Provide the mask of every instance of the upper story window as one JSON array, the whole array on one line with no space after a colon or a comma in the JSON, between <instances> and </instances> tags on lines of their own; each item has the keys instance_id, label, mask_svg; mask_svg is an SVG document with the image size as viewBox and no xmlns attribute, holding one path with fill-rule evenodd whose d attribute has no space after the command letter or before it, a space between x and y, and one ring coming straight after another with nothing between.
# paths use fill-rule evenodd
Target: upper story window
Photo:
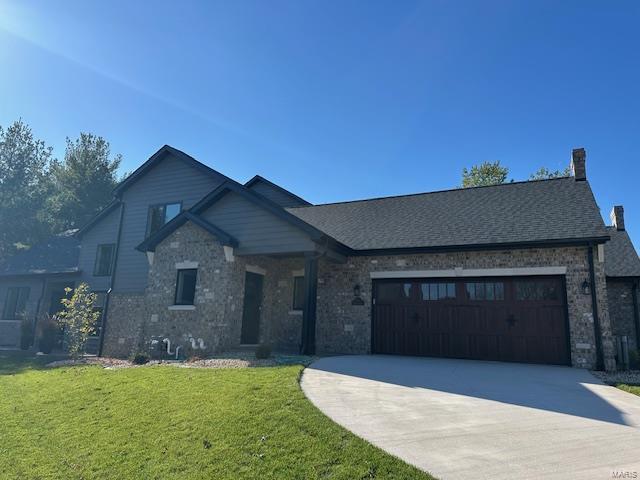
<instances>
[{"instance_id":1,"label":"upper story window","mask_svg":"<svg viewBox=\"0 0 640 480\"><path fill-rule=\"evenodd\" d=\"M194 305L197 276L197 269L179 269L177 275L176 289L175 296L175 305Z\"/></svg>"},{"instance_id":2,"label":"upper story window","mask_svg":"<svg viewBox=\"0 0 640 480\"><path fill-rule=\"evenodd\" d=\"M180 214L182 205L179 203L169 203L167 204L151 205L149 209L146 236L148 237L152 235L163 226L175 217Z\"/></svg>"},{"instance_id":3,"label":"upper story window","mask_svg":"<svg viewBox=\"0 0 640 480\"><path fill-rule=\"evenodd\" d=\"M108 276L112 274L113 263L115 251L115 244L99 244L96 251L96 256L94 268L94 276Z\"/></svg>"},{"instance_id":4,"label":"upper story window","mask_svg":"<svg viewBox=\"0 0 640 480\"><path fill-rule=\"evenodd\" d=\"M304 304L304 276L294 276L293 302L292 309L295 310L303 310Z\"/></svg>"},{"instance_id":5,"label":"upper story window","mask_svg":"<svg viewBox=\"0 0 640 480\"><path fill-rule=\"evenodd\" d=\"M7 291L7 295L5 301L3 313L3 319L10 320L19 320L24 318L26 313L26 306L30 291L30 287L10 287Z\"/></svg>"}]
</instances>

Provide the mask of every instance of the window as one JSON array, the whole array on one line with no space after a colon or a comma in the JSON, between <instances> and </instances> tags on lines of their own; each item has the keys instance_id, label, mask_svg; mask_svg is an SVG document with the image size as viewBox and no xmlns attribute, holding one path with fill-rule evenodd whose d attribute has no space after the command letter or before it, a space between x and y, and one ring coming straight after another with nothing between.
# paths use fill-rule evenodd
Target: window
<instances>
[{"instance_id":1,"label":"window","mask_svg":"<svg viewBox=\"0 0 640 480\"><path fill-rule=\"evenodd\" d=\"M467 282L465 286L468 299L474 301L499 301L504 300L504 282Z\"/></svg>"},{"instance_id":2,"label":"window","mask_svg":"<svg viewBox=\"0 0 640 480\"><path fill-rule=\"evenodd\" d=\"M384 304L402 302L406 302L410 299L412 290L412 283L394 282L384 282L377 285L376 302L380 304Z\"/></svg>"},{"instance_id":3,"label":"window","mask_svg":"<svg viewBox=\"0 0 640 480\"><path fill-rule=\"evenodd\" d=\"M421 289L421 299L424 301L430 301L452 299L456 299L456 294L455 283L423 283L420 285Z\"/></svg>"},{"instance_id":4,"label":"window","mask_svg":"<svg viewBox=\"0 0 640 480\"><path fill-rule=\"evenodd\" d=\"M163 204L150 206L149 208L146 237L149 237L157 231L163 226L175 217L181 213L181 203L171 203L169 204Z\"/></svg>"},{"instance_id":5,"label":"window","mask_svg":"<svg viewBox=\"0 0 640 480\"><path fill-rule=\"evenodd\" d=\"M111 275L114 257L115 249L115 244L102 244L97 247L95 263L94 268L94 276L107 276Z\"/></svg>"},{"instance_id":6,"label":"window","mask_svg":"<svg viewBox=\"0 0 640 480\"><path fill-rule=\"evenodd\" d=\"M552 281L536 280L530 280L528 281L520 281L516 282L516 299L519 301L543 301L547 300L556 301L560 299L560 294L557 283Z\"/></svg>"},{"instance_id":7,"label":"window","mask_svg":"<svg viewBox=\"0 0 640 480\"><path fill-rule=\"evenodd\" d=\"M304 276L294 276L293 303L293 307L292 305L293 310L303 310L304 304Z\"/></svg>"},{"instance_id":8,"label":"window","mask_svg":"<svg viewBox=\"0 0 640 480\"><path fill-rule=\"evenodd\" d=\"M193 305L194 303L197 274L197 269L183 269L179 270L178 269L175 298L175 305Z\"/></svg>"},{"instance_id":9,"label":"window","mask_svg":"<svg viewBox=\"0 0 640 480\"><path fill-rule=\"evenodd\" d=\"M12 320L20 320L24 318L26 313L26 305L30 291L30 287L10 287L7 291L3 314L3 319Z\"/></svg>"}]
</instances>

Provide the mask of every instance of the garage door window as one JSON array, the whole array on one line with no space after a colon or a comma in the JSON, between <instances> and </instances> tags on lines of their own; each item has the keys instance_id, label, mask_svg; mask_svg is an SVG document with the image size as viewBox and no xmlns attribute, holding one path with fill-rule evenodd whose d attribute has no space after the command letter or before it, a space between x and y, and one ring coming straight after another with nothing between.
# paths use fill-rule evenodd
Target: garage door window
<instances>
[{"instance_id":1,"label":"garage door window","mask_svg":"<svg viewBox=\"0 0 640 480\"><path fill-rule=\"evenodd\" d=\"M465 287L468 300L477 301L500 301L504 300L504 282L466 282Z\"/></svg>"},{"instance_id":2,"label":"garage door window","mask_svg":"<svg viewBox=\"0 0 640 480\"><path fill-rule=\"evenodd\" d=\"M518 281L515 286L516 294L516 299L519 301L558 301L560 298L560 294L557 282L541 280L530 280L528 281Z\"/></svg>"},{"instance_id":3,"label":"garage door window","mask_svg":"<svg viewBox=\"0 0 640 480\"><path fill-rule=\"evenodd\" d=\"M421 299L424 301L434 301L439 300L454 299L456 298L455 283L422 283L420 288L421 294Z\"/></svg>"},{"instance_id":4,"label":"garage door window","mask_svg":"<svg viewBox=\"0 0 640 480\"><path fill-rule=\"evenodd\" d=\"M377 301L383 303L392 303L406 301L411 298L412 287L412 283L382 283L378 286L377 297Z\"/></svg>"}]
</instances>

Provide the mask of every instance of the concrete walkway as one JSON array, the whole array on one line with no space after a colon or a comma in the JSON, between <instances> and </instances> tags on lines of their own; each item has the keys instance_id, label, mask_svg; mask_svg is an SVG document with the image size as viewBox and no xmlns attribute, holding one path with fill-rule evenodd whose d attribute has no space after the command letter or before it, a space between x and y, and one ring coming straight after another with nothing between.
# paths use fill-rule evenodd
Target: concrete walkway
<instances>
[{"instance_id":1,"label":"concrete walkway","mask_svg":"<svg viewBox=\"0 0 640 480\"><path fill-rule=\"evenodd\" d=\"M640 398L603 384L586 371L563 367L457 360L385 356L343 356L320 359L304 371L301 386L309 399L323 412L336 422L388 452L442 479L611 479L613 472L636 472L640 479Z\"/></svg>"}]
</instances>

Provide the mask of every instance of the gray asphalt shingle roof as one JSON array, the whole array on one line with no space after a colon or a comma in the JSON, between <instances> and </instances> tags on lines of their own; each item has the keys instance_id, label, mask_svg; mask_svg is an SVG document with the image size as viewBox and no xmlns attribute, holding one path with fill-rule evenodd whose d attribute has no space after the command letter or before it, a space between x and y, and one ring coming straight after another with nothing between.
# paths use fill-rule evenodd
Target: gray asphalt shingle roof
<instances>
[{"instance_id":1,"label":"gray asphalt shingle roof","mask_svg":"<svg viewBox=\"0 0 640 480\"><path fill-rule=\"evenodd\" d=\"M78 272L78 262L80 246L79 242L74 236L75 230L71 230L52 237L42 243L38 244L27 250L20 252L9 258L5 264L0 267L0 276L39 274L66 273Z\"/></svg>"},{"instance_id":2,"label":"gray asphalt shingle roof","mask_svg":"<svg viewBox=\"0 0 640 480\"><path fill-rule=\"evenodd\" d=\"M627 232L618 230L614 227L607 227L611 240L605 244L605 272L607 276L616 277L640 277L640 260Z\"/></svg>"},{"instance_id":3,"label":"gray asphalt shingle roof","mask_svg":"<svg viewBox=\"0 0 640 480\"><path fill-rule=\"evenodd\" d=\"M321 205L286 208L291 213L354 250L366 250L394 248L445 247L577 239L604 237L608 234L588 182L569 177L549 180L510 183L496 186L471 188Z\"/></svg>"}]
</instances>

